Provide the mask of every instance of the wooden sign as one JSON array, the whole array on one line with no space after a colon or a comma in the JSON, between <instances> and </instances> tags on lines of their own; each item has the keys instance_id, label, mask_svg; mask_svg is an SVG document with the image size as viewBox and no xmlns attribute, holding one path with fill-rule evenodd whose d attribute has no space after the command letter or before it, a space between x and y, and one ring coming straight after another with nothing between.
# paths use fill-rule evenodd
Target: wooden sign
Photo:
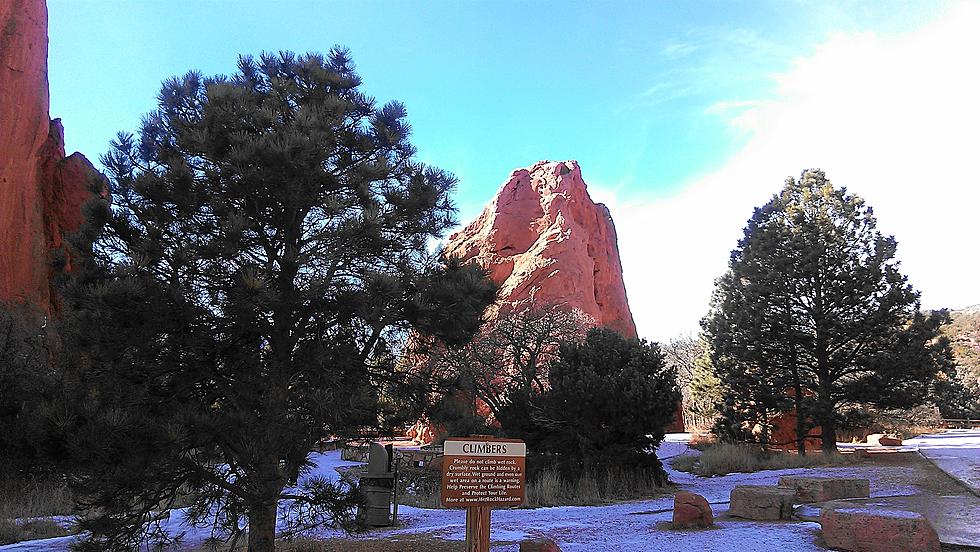
<instances>
[{"instance_id":1,"label":"wooden sign","mask_svg":"<svg viewBox=\"0 0 980 552\"><path fill-rule=\"evenodd\" d=\"M447 508L487 507L492 508L519 506L525 501L525 467L526 445L520 440L483 437L449 438L444 443L443 471L441 491L442 503Z\"/></svg>"}]
</instances>

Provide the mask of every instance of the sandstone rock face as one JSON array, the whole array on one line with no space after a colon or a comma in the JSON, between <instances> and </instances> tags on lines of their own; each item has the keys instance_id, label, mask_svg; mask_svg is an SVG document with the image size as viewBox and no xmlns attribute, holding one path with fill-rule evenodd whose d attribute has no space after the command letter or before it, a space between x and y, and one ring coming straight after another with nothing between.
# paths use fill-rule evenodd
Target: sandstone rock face
<instances>
[{"instance_id":1,"label":"sandstone rock face","mask_svg":"<svg viewBox=\"0 0 980 552\"><path fill-rule=\"evenodd\" d=\"M626 296L615 228L608 209L602 204L595 204L589 195L578 164L574 161L555 162L541 161L530 167L515 170L480 216L465 228L449 237L446 254L466 260L474 260L489 271L492 279L500 286L499 300L493 308L497 314L556 305L579 309L591 317L597 325L608 327L627 337L636 337L636 330Z\"/></svg>"},{"instance_id":2,"label":"sandstone rock face","mask_svg":"<svg viewBox=\"0 0 980 552\"><path fill-rule=\"evenodd\" d=\"M850 508L828 509L821 510L820 522L824 540L827 546L831 548L856 552L940 552L940 542L937 533L929 521L921 514L899 510Z\"/></svg>"},{"instance_id":3,"label":"sandstone rock face","mask_svg":"<svg viewBox=\"0 0 980 552\"><path fill-rule=\"evenodd\" d=\"M713 515L710 506L704 497L697 494L685 492L680 492L675 494L672 518L672 526L674 529L705 528L713 526Z\"/></svg>"},{"instance_id":4,"label":"sandstone rock face","mask_svg":"<svg viewBox=\"0 0 980 552\"><path fill-rule=\"evenodd\" d=\"M51 249L63 247L63 236L77 229L83 220L80 206L91 197L89 178L102 178L103 194L109 196L104 180L83 155L77 153L65 158L63 130L59 120L49 120L49 102L47 76L47 13L44 0L11 0L0 3L0 119L3 131L0 135L0 300L27 301L50 311L53 297L50 289Z\"/></svg>"}]
</instances>

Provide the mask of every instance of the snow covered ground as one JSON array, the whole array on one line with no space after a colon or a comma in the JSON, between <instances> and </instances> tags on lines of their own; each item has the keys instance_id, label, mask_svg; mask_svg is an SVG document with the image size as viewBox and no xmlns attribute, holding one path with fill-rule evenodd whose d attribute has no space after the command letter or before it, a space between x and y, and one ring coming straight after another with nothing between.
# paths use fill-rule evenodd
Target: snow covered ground
<instances>
[{"instance_id":1,"label":"snow covered ground","mask_svg":"<svg viewBox=\"0 0 980 552\"><path fill-rule=\"evenodd\" d=\"M746 552L779 550L804 552L826 550L815 543L819 525L807 522L758 522L719 519L716 529L702 531L673 531L665 526L671 520L672 495L656 499L605 506L494 510L492 517L492 539L498 542L514 542L537 536L548 536L556 540L565 552L593 550L620 551L650 550L673 551L705 550ZM917 495L919 489L906 482L912 479L912 468L897 466L856 466L829 468L777 470L703 478L670 469L669 462L665 462L672 480L682 489L701 494L711 503L716 516L727 511L730 491L737 484L775 485L781 475L799 474L870 478L873 497ZM907 442L938 463L944 462L958 473L975 478L980 462L980 432L953 432L926 436ZM371 531L353 538L376 539L390 535L422 533L450 540L464 540L464 512L460 510L430 510L401 506L399 510L400 527ZM73 537L1 546L0 551L38 552L43 550L66 551ZM335 467L354 464L342 461L337 451L315 455L313 473L336 479ZM658 455L665 459L687 452L687 434L671 434L658 450ZM183 527L187 545L198 543L210 534L208 530ZM317 529L310 534L322 537L342 536L335 529ZM511 544L494 547L494 552L517 552L519 545ZM169 524L172 529L181 529L181 513L176 511Z\"/></svg>"},{"instance_id":2,"label":"snow covered ground","mask_svg":"<svg viewBox=\"0 0 980 552\"><path fill-rule=\"evenodd\" d=\"M960 429L956 430L948 430L942 433L925 435L905 441L905 445L916 446L919 452L935 464L941 469L970 487L976 495L980 497L980 430L976 429L969 430Z\"/></svg>"}]
</instances>

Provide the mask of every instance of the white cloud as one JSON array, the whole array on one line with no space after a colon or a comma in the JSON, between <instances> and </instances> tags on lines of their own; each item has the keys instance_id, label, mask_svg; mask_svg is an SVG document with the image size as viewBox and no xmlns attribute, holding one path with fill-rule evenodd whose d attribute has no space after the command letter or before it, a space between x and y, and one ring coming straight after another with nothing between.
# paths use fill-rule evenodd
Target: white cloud
<instances>
[{"instance_id":1,"label":"white cloud","mask_svg":"<svg viewBox=\"0 0 980 552\"><path fill-rule=\"evenodd\" d=\"M975 54L980 51L980 3L958 5L924 28L895 37L870 34L836 34L810 56L796 60L788 73L775 75L776 96L749 102L716 104L711 112L751 138L721 169L685 186L682 192L670 198L644 204L617 202L612 213L617 223L628 294L640 335L660 340L697 329L697 322L707 309L714 278L721 274L751 212L779 190L784 179L812 166L824 169L833 182L865 198L876 211L879 230L897 237L904 272L922 295L923 307L957 307L980 303L980 246L980 177L975 166L980 157L980 83Z\"/></svg>"}]
</instances>

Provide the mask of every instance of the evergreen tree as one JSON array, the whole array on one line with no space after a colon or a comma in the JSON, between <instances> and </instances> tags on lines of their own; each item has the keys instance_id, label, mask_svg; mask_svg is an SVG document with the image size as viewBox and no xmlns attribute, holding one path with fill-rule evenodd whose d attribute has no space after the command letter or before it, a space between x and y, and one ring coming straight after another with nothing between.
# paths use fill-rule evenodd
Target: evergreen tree
<instances>
[{"instance_id":1,"label":"evergreen tree","mask_svg":"<svg viewBox=\"0 0 980 552\"><path fill-rule=\"evenodd\" d=\"M236 75L206 78L195 72L164 82L157 110L146 116L137 137L121 133L103 160L111 175L113 208L93 209L85 235L95 241L91 256L83 256L66 287L66 326L72 352L66 395L73 397L74 411L58 421L65 449L77 467L72 481L86 513L82 523L93 549L126 549L148 538L169 539L150 523L176 504L187 504L191 520L214 527L218 539L236 539L247 529L250 552L273 551L278 508L288 508L301 523L342 521L353 497L321 479L302 477L319 440L385 424L386 405L396 404L409 374L395 362L406 332L415 330L453 342L463 341L479 327L484 307L493 299L493 288L481 270L441 261L428 252L428 243L454 225L453 175L415 162L403 106L393 102L380 107L359 90L360 80L345 50L335 48L328 56L283 54L240 59Z\"/></svg>"},{"instance_id":2,"label":"evergreen tree","mask_svg":"<svg viewBox=\"0 0 980 552\"><path fill-rule=\"evenodd\" d=\"M863 402L883 407L916 405L929 398L937 371L949 361L949 349L944 340L937 339L939 328L947 319L945 312L920 314L918 296L899 270L895 239L878 233L872 209L860 198L833 187L821 170L807 170L799 180L788 179L782 191L754 213L730 261L728 272L718 280L710 313L701 324L712 345L712 362L725 387L725 413L731 429L742 430L751 422L760 424L765 431L769 415L795 408L798 415L797 435L802 437L814 424L822 427L822 449L834 452L841 408Z\"/></svg>"},{"instance_id":3,"label":"evergreen tree","mask_svg":"<svg viewBox=\"0 0 980 552\"><path fill-rule=\"evenodd\" d=\"M557 359L548 366L548 390L539 395L528 395L523 388L516 388L502 414L502 424L512 436L524 438L536 457L531 459L538 467L555 466L566 476L575 475L587 470L600 471L613 465L649 470L658 484L666 483L666 475L654 451L665 436L664 429L672 419L680 396L674 371L667 367L659 345L642 340L628 339L609 329L591 328L582 342L574 341L562 344Z\"/></svg>"},{"instance_id":4,"label":"evergreen tree","mask_svg":"<svg viewBox=\"0 0 980 552\"><path fill-rule=\"evenodd\" d=\"M718 405L722 399L722 387L721 382L712 368L710 350L702 335L699 340L703 352L693 360L693 369L690 384L691 405L685 405L685 409L690 411L697 423L707 425L718 417Z\"/></svg>"},{"instance_id":5,"label":"evergreen tree","mask_svg":"<svg viewBox=\"0 0 980 552\"><path fill-rule=\"evenodd\" d=\"M43 446L45 427L42 410L57 375L50 364L52 338L49 334L45 315L32 305L20 303L0 303L0 482L20 476L38 475L50 466L45 457Z\"/></svg>"},{"instance_id":6,"label":"evergreen tree","mask_svg":"<svg viewBox=\"0 0 980 552\"><path fill-rule=\"evenodd\" d=\"M717 417L717 405L721 399L719 381L711 368L709 346L702 334L696 337L684 336L672 339L663 349L667 365L677 373L678 386L681 391L685 422L687 426L700 428L709 425Z\"/></svg>"}]
</instances>

